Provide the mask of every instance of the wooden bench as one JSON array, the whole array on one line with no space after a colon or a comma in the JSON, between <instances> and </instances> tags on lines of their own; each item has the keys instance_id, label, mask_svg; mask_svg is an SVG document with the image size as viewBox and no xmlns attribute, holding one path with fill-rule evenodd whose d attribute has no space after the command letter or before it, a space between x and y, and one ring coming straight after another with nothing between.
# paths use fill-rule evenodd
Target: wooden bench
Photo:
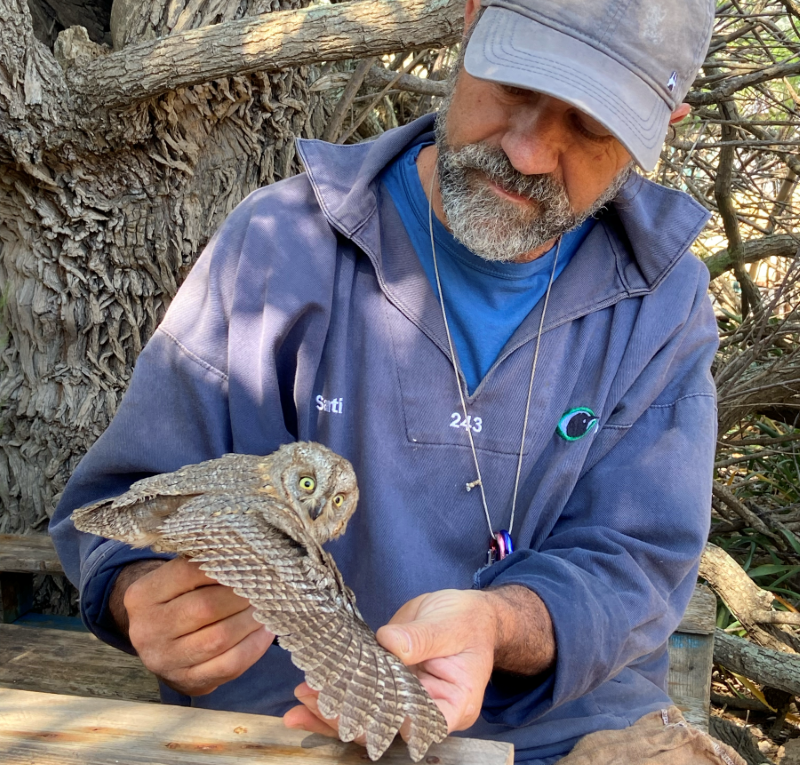
<instances>
[{"instance_id":1,"label":"wooden bench","mask_svg":"<svg viewBox=\"0 0 800 765\"><path fill-rule=\"evenodd\" d=\"M0 535L0 593L2 600L0 611L0 688L155 702L159 701L158 687L154 676L145 669L137 657L127 655L101 642L87 631L78 617L48 617L29 613L33 600L33 577L37 574L64 574L50 537L44 535L30 536Z\"/></svg>"},{"instance_id":2,"label":"wooden bench","mask_svg":"<svg viewBox=\"0 0 800 765\"><path fill-rule=\"evenodd\" d=\"M33 602L33 574L63 574L63 569L49 536L43 535L30 536L0 535L0 623L10 623L16 621L31 609Z\"/></svg>"},{"instance_id":3,"label":"wooden bench","mask_svg":"<svg viewBox=\"0 0 800 765\"><path fill-rule=\"evenodd\" d=\"M281 719L258 715L169 706L157 707L153 705L6 690L0 689L0 759L4 762L44 765L64 765L68 763L116 763L120 765L142 765L149 762L165 765L279 765L295 762L305 765L362 765L369 761L363 748L318 735L285 728ZM451 737L429 749L422 762L428 765L513 765L513 746L508 743ZM405 744L397 739L381 759L382 765L412 765Z\"/></svg>"},{"instance_id":4,"label":"wooden bench","mask_svg":"<svg viewBox=\"0 0 800 765\"><path fill-rule=\"evenodd\" d=\"M84 629L78 620L62 620L58 625L69 629L44 628L25 613L32 601L32 576L38 573L61 573L62 569L49 536L0 536L0 587L3 597L3 610L0 614L0 622L0 687L65 694L143 701L158 701L156 680L138 660L102 643ZM716 605L715 597L707 587L698 586L683 621L670 640L669 695L691 723L704 730L708 730L708 721Z\"/></svg>"},{"instance_id":5,"label":"wooden bench","mask_svg":"<svg viewBox=\"0 0 800 765\"><path fill-rule=\"evenodd\" d=\"M1 624L0 629L0 688L4 688L115 699L156 702L160 700L156 677L145 669L138 658L124 653L103 643L87 631L41 628L27 625Z\"/></svg>"}]
</instances>

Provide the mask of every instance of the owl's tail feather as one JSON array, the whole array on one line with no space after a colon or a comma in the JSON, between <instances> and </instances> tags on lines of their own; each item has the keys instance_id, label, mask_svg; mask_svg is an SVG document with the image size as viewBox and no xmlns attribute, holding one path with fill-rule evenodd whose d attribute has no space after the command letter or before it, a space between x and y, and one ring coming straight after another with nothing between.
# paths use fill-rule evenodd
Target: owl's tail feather
<instances>
[{"instance_id":1,"label":"owl's tail feather","mask_svg":"<svg viewBox=\"0 0 800 765\"><path fill-rule=\"evenodd\" d=\"M447 722L439 708L415 676L395 657L389 654L395 665L393 673L397 679L397 692L400 708L409 719L410 726L407 744L411 758L416 762L421 761L431 744L440 742L448 735Z\"/></svg>"},{"instance_id":2,"label":"owl's tail feather","mask_svg":"<svg viewBox=\"0 0 800 765\"><path fill-rule=\"evenodd\" d=\"M366 743L368 755L373 761L378 759L391 744L404 721L405 716L399 706L395 678L382 658L383 648L366 643L369 650L369 665L368 670L377 683L366 725Z\"/></svg>"},{"instance_id":3,"label":"owl's tail feather","mask_svg":"<svg viewBox=\"0 0 800 765\"><path fill-rule=\"evenodd\" d=\"M372 632L364 625L351 625L349 630L335 618L323 623L316 623L311 631L320 644L328 646L328 650L314 652L313 658L306 655L307 636L293 635L281 638L282 645L292 651L293 660L305 673L308 686L320 692L317 702L321 714L328 719L338 718L338 731L341 741L351 741L366 733L367 754L373 761L379 759L393 741L405 719L409 719L408 751L415 762L422 759L432 743L442 741L447 734L447 724L441 712L414 675L394 656L378 645Z\"/></svg>"},{"instance_id":4,"label":"owl's tail feather","mask_svg":"<svg viewBox=\"0 0 800 765\"><path fill-rule=\"evenodd\" d=\"M163 522L191 497L177 496L143 500L134 504L117 502L115 497L77 509L72 514L73 523L78 530L104 537L122 541L134 547L151 547L163 551L172 551L170 546L165 546L160 529Z\"/></svg>"},{"instance_id":5,"label":"owl's tail feather","mask_svg":"<svg viewBox=\"0 0 800 765\"><path fill-rule=\"evenodd\" d=\"M447 734L447 725L441 712L431 699L430 704L435 709L427 708L427 714L422 714L418 711L416 715L411 717L410 733L407 742L410 757L415 762L419 762L425 755L431 745L443 741Z\"/></svg>"},{"instance_id":6,"label":"owl's tail feather","mask_svg":"<svg viewBox=\"0 0 800 765\"><path fill-rule=\"evenodd\" d=\"M365 733L368 709L371 705L369 699L369 687L365 695L363 688L359 688L359 674L362 669L362 659L365 647L361 641L352 641L349 655L352 671L347 673L343 697L339 710L338 733L341 741L352 741Z\"/></svg>"}]
</instances>

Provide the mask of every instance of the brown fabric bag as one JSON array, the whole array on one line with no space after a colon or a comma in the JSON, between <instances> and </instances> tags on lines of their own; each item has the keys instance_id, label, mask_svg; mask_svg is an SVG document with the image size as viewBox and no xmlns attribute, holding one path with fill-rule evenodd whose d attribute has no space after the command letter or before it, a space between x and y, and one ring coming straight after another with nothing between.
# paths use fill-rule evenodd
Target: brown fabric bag
<instances>
[{"instance_id":1,"label":"brown fabric bag","mask_svg":"<svg viewBox=\"0 0 800 765\"><path fill-rule=\"evenodd\" d=\"M690 726L675 706L646 715L627 729L600 731L588 735L581 739L568 756L558 761L558 765L690 765L747 765L743 758L729 746Z\"/></svg>"}]
</instances>

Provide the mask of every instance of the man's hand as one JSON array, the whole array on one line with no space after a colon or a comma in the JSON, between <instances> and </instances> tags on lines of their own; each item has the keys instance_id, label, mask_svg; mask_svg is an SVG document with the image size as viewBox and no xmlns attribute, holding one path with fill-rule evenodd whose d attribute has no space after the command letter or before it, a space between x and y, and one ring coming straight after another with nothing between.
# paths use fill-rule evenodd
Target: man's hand
<instances>
[{"instance_id":1,"label":"man's hand","mask_svg":"<svg viewBox=\"0 0 800 765\"><path fill-rule=\"evenodd\" d=\"M165 562L145 561L128 566L120 573L111 596L111 611L121 630L127 633L143 664L176 691L189 695L208 694L222 684L239 676L263 656L275 636L252 618L254 610L246 600L236 595L232 590L209 579L196 564L180 558Z\"/></svg>"},{"instance_id":2,"label":"man's hand","mask_svg":"<svg viewBox=\"0 0 800 765\"><path fill-rule=\"evenodd\" d=\"M551 665L555 657L555 647L549 614L538 596L523 587L511 586L487 591L445 590L419 596L403 606L386 626L379 629L376 636L380 644L410 666L444 714L450 732L467 729L478 719L488 681L494 668L536 675ZM317 694L303 682L294 692L303 705L292 709L283 717L287 726L336 736L337 721L326 720L317 710Z\"/></svg>"}]
</instances>

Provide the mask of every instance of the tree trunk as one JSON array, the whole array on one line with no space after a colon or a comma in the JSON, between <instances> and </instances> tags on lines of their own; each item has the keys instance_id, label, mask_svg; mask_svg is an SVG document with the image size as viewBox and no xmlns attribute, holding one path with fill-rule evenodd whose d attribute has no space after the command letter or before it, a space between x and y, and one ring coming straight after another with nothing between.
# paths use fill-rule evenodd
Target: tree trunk
<instances>
[{"instance_id":1,"label":"tree trunk","mask_svg":"<svg viewBox=\"0 0 800 765\"><path fill-rule=\"evenodd\" d=\"M0 442L0 533L43 532L61 491L83 454L109 423L127 386L136 359L207 240L236 204L256 188L299 172L294 137L322 135L326 118L325 94L312 94L308 86L316 76L315 63L451 44L459 38L463 4L457 0L385 0L317 6L304 12L309 0L115 0L107 32L73 27L61 32L51 53L39 13L35 35L28 0L0 0ZM106 0L80 0L101 8ZM113 39L114 50L95 41Z\"/></svg>"},{"instance_id":2,"label":"tree trunk","mask_svg":"<svg viewBox=\"0 0 800 765\"><path fill-rule=\"evenodd\" d=\"M129 126L121 137L83 136L68 113L42 109L23 121L35 140L32 153L10 142L17 161L0 164L0 273L5 301L3 366L0 384L0 533L17 533L44 528L56 498L82 455L108 424L127 385L134 362L201 249L224 217L252 190L298 171L293 137L313 134L307 67L268 75L235 76L167 93L127 108L120 120ZM0 17L14 20L16 40L4 35L2 55L11 65L8 79L0 84L0 101L5 98L12 120L14 100L26 107L49 107L45 93L64 94L63 75L47 49L35 39L25 0L0 0ZM134 31L140 38L167 33L163 21L151 26L162 0L135 4L145 21ZM279 4L254 0L247 9L248 14L270 11ZM191 23L202 25L219 17L213 6L207 15L195 14ZM280 9L298 8L309 0L281 0ZM86 40L88 56L100 49ZM60 132L57 151L47 147ZM132 43L136 37L128 28L125 40Z\"/></svg>"}]
</instances>

